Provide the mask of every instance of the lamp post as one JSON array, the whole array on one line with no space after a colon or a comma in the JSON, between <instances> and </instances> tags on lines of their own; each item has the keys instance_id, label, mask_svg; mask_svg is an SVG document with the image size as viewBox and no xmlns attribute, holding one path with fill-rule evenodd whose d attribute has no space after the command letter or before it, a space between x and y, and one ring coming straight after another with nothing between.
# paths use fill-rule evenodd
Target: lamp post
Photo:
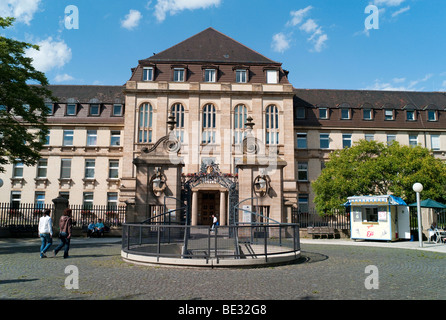
<instances>
[{"instance_id":1,"label":"lamp post","mask_svg":"<svg viewBox=\"0 0 446 320\"><path fill-rule=\"evenodd\" d=\"M420 205L420 193L421 193L423 189L423 185L420 183L416 183L413 185L413 189L416 193L417 203L417 211L418 227L418 231L419 243L420 247L423 247L422 236L422 230L421 217L420 210L421 212Z\"/></svg>"}]
</instances>

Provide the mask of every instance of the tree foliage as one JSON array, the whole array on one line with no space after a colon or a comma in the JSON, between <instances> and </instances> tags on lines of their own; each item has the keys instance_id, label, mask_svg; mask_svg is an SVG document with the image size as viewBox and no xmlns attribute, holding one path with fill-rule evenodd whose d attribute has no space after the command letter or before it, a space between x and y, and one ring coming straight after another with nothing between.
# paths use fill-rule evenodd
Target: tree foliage
<instances>
[{"instance_id":1,"label":"tree foliage","mask_svg":"<svg viewBox=\"0 0 446 320\"><path fill-rule=\"evenodd\" d=\"M446 164L431 154L429 150L420 146L403 146L396 142L389 145L372 141L361 140L352 147L334 151L330 156L329 160L318 179L311 184L316 195L315 199L316 209L320 212L328 212L332 209L341 208L349 196L366 195L383 195L392 194L400 197L405 200L408 204L416 201L416 194L412 189L413 183L420 182L424 187L422 194L423 199L429 198L441 202L446 202Z\"/></svg>"},{"instance_id":2,"label":"tree foliage","mask_svg":"<svg viewBox=\"0 0 446 320\"><path fill-rule=\"evenodd\" d=\"M48 81L44 73L38 71L33 67L31 58L25 56L25 50L29 48L39 49L38 46L4 37L0 33L0 172L4 171L4 164L16 162L16 158L26 165L34 165L39 158L39 152L42 148L48 131L45 125L48 111L45 105L45 97L54 102L51 92L47 87ZM12 26L14 18L0 18L0 30Z\"/></svg>"}]
</instances>

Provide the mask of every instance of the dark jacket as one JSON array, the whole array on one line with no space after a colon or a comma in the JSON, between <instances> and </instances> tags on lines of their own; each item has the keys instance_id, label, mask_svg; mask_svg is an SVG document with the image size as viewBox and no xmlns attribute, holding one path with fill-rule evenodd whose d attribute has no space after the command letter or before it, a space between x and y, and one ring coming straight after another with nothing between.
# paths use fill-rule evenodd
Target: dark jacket
<instances>
[{"instance_id":1,"label":"dark jacket","mask_svg":"<svg viewBox=\"0 0 446 320\"><path fill-rule=\"evenodd\" d=\"M68 234L68 237L66 238L71 238L72 226L72 221L71 217L64 215L60 218L59 224L60 230L60 232L64 232Z\"/></svg>"}]
</instances>

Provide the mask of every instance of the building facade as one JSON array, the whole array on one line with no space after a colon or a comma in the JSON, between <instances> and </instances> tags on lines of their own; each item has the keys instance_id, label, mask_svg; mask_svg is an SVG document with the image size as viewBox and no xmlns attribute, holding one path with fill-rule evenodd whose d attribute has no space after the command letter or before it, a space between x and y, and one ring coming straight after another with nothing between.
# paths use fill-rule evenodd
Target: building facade
<instances>
[{"instance_id":1,"label":"building facade","mask_svg":"<svg viewBox=\"0 0 446 320\"><path fill-rule=\"evenodd\" d=\"M146 200L138 194L140 181L135 161L149 150L154 150L161 139L170 133L168 123L170 115L176 121L172 132L181 145L177 155L181 160L181 178L183 182L198 173L207 165L236 182L240 201L257 196L254 186L257 177L266 177L271 189L252 205L262 209L262 213L277 221L291 222L291 208L298 207L303 213L311 207L314 197L310 183L317 178L333 150L351 146L356 140L367 139L390 143L395 140L408 145L421 145L430 149L438 157L446 160L446 97L444 93L331 90L306 90L293 88L281 63L273 61L215 30L210 28L162 52L140 61L124 86L49 86L59 102L47 102L52 111L48 119L50 134L37 167L24 167L19 163L6 167L6 172L0 176L4 183L0 190L0 202L49 203L59 195L69 198L70 203L109 205L134 202L139 196L141 204ZM192 190L192 219L194 224L209 224L211 215L216 213L225 223L229 221L230 199L229 189L215 183L201 183ZM255 163L250 163L246 145L248 135L254 137L257 150Z\"/></svg>"}]
</instances>

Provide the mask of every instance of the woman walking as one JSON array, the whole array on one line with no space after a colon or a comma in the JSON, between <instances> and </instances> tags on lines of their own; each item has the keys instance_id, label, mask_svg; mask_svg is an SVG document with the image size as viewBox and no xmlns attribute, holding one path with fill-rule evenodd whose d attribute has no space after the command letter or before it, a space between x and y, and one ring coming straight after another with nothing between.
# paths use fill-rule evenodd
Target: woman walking
<instances>
[{"instance_id":1,"label":"woman walking","mask_svg":"<svg viewBox=\"0 0 446 320\"><path fill-rule=\"evenodd\" d=\"M63 248L64 248L64 258L68 258L71 237L72 231L72 221L71 216L72 210L68 208L63 211L65 212L61 218L60 217L59 224L60 230L59 237L61 241L61 242L56 248L54 251L54 256L56 256L59 251Z\"/></svg>"}]
</instances>

